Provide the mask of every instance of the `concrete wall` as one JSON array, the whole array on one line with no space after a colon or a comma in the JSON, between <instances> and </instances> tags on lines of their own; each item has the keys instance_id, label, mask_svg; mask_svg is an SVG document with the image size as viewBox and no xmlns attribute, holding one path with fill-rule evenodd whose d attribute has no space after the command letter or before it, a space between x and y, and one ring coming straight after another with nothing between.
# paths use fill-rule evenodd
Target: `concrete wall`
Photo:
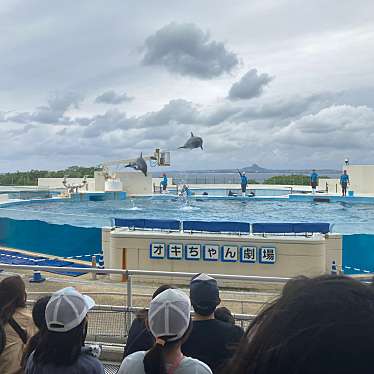
<instances>
[{"instance_id":1,"label":"concrete wall","mask_svg":"<svg viewBox=\"0 0 374 374\"><path fill-rule=\"evenodd\" d=\"M120 172L115 175L119 178L123 184L123 190L127 192L130 195L137 195L152 194L152 174L148 172L146 177L142 172Z\"/></svg>"},{"instance_id":2,"label":"concrete wall","mask_svg":"<svg viewBox=\"0 0 374 374\"><path fill-rule=\"evenodd\" d=\"M0 202L3 202L8 201L8 194L0 194Z\"/></svg>"},{"instance_id":3,"label":"concrete wall","mask_svg":"<svg viewBox=\"0 0 374 374\"><path fill-rule=\"evenodd\" d=\"M153 189L152 180L152 175L150 172L146 177L140 172L128 172L120 172L116 173L116 177L120 179L123 185L123 191L125 191L131 195L137 195L152 194ZM87 178L88 184L88 191L104 191L105 187L105 178L103 172L99 171L95 173L95 178ZM43 188L56 188L63 189L63 178L38 178L38 187ZM67 182L73 184L78 184L82 182L82 178L67 178ZM81 190L85 191L86 187Z\"/></svg>"},{"instance_id":4,"label":"concrete wall","mask_svg":"<svg viewBox=\"0 0 374 374\"><path fill-rule=\"evenodd\" d=\"M97 191L104 191L105 189L105 180L104 173L101 171L95 171L94 174L95 183L95 187L94 190Z\"/></svg>"},{"instance_id":5,"label":"concrete wall","mask_svg":"<svg viewBox=\"0 0 374 374\"><path fill-rule=\"evenodd\" d=\"M340 181L339 179L325 178L319 178L319 182L318 189L320 191L326 191L326 183L328 187L328 193L340 193L341 189L340 185Z\"/></svg>"},{"instance_id":6,"label":"concrete wall","mask_svg":"<svg viewBox=\"0 0 374 374\"><path fill-rule=\"evenodd\" d=\"M38 178L38 187L42 188L59 189L63 189L65 188L62 182L63 182L64 178ZM88 190L93 191L95 190L95 179L93 178L87 178L88 186ZM67 178L67 183L70 184L78 184L82 183L83 178ZM85 186L82 190L86 190Z\"/></svg>"},{"instance_id":7,"label":"concrete wall","mask_svg":"<svg viewBox=\"0 0 374 374\"><path fill-rule=\"evenodd\" d=\"M355 193L364 194L374 194L374 165L347 165L342 168L346 170L350 178L350 187Z\"/></svg>"},{"instance_id":8,"label":"concrete wall","mask_svg":"<svg viewBox=\"0 0 374 374\"><path fill-rule=\"evenodd\" d=\"M332 259L340 266L342 262L342 255L341 238L339 234L327 236L317 234L310 238L302 237L293 237L275 236L269 237L214 234L206 234L172 233L141 231L131 231L123 229L117 229L110 232L106 231L103 235L103 249L107 267L114 268L122 268L125 261L127 269L171 271L180 272L201 272L240 275L270 276L291 277L299 275L313 276L318 275L330 270ZM276 262L272 264L260 263L258 258L255 263L229 262L217 261L213 262L201 260L193 261L184 259L178 260L166 259L150 259L150 242L166 243L200 244L210 244L243 246L272 247L276 247Z\"/></svg>"}]
</instances>

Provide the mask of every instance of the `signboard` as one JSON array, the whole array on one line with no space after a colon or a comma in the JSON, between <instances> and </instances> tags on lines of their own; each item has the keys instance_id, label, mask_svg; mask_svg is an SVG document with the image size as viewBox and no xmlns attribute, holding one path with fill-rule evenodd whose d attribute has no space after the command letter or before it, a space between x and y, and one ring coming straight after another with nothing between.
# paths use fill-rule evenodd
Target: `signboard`
<instances>
[{"instance_id":1,"label":"signboard","mask_svg":"<svg viewBox=\"0 0 374 374\"><path fill-rule=\"evenodd\" d=\"M234 263L238 262L242 263L253 264L257 263L264 264L275 264L277 260L276 248L268 246L264 247L258 247L250 245L244 245L242 246L226 244L222 245L216 244L186 243L168 243L150 242L150 259L156 259L183 260L194 261L217 261L230 263Z\"/></svg>"}]
</instances>

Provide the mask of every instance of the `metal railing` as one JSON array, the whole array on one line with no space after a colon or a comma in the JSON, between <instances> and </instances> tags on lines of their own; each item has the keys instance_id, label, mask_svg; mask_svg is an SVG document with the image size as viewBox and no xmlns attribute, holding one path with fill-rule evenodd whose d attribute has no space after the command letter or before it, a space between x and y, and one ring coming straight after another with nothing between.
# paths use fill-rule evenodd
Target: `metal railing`
<instances>
[{"instance_id":1,"label":"metal railing","mask_svg":"<svg viewBox=\"0 0 374 374\"><path fill-rule=\"evenodd\" d=\"M124 345L126 341L127 335L135 314L145 308L134 306L133 302L133 298L135 294L133 290L134 278L139 277L150 277L154 280L157 277L164 278L185 279L189 280L197 273L135 270L105 269L49 266L23 265L0 264L0 269L8 270L17 272L18 270L41 271L60 271L79 272L95 274L119 275L125 280L124 284L125 288L123 293L126 297L126 306L100 305L96 305L89 313L89 322L88 341L98 341L110 344L119 345ZM208 274L220 281L240 282L281 283L287 282L290 278L282 277L271 277L223 274ZM254 314L241 314L233 313L236 323L245 329L255 316ZM268 301L259 301L255 304L264 304ZM47 292L34 292L34 294L45 293ZM34 302L30 301L31 305Z\"/></svg>"}]
</instances>

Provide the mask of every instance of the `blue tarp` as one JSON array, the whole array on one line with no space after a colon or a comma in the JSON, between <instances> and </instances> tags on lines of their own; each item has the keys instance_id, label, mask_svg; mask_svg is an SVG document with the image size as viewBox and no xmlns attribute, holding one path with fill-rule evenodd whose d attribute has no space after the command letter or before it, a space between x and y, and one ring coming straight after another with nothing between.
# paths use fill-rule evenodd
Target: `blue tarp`
<instances>
[{"instance_id":1,"label":"blue tarp","mask_svg":"<svg viewBox=\"0 0 374 374\"><path fill-rule=\"evenodd\" d=\"M250 233L250 224L245 222L229 222L207 221L183 221L183 231L193 231L216 232L223 232L244 233Z\"/></svg>"},{"instance_id":2,"label":"blue tarp","mask_svg":"<svg viewBox=\"0 0 374 374\"><path fill-rule=\"evenodd\" d=\"M180 223L178 220L174 220L142 219L128 219L114 218L114 226L119 227L126 227L140 229L152 229L171 230L175 230L180 231Z\"/></svg>"},{"instance_id":3,"label":"blue tarp","mask_svg":"<svg viewBox=\"0 0 374 374\"><path fill-rule=\"evenodd\" d=\"M0 245L11 248L15 248L42 253L45 253L63 257L75 256L85 254L92 254L101 252L102 243L101 232L101 228L93 228L79 227L68 225L51 224L46 222L35 220L16 220L4 217L0 217Z\"/></svg>"},{"instance_id":4,"label":"blue tarp","mask_svg":"<svg viewBox=\"0 0 374 374\"><path fill-rule=\"evenodd\" d=\"M255 233L322 233L324 234L330 231L330 223L253 223L252 226L252 232Z\"/></svg>"},{"instance_id":5,"label":"blue tarp","mask_svg":"<svg viewBox=\"0 0 374 374\"><path fill-rule=\"evenodd\" d=\"M252 224L252 232L255 233L289 233L293 232L292 225L291 223L256 223Z\"/></svg>"},{"instance_id":6,"label":"blue tarp","mask_svg":"<svg viewBox=\"0 0 374 374\"><path fill-rule=\"evenodd\" d=\"M350 274L365 273L370 272L374 272L374 235L366 234L355 234L351 235L343 235L343 269L345 273Z\"/></svg>"},{"instance_id":7,"label":"blue tarp","mask_svg":"<svg viewBox=\"0 0 374 374\"><path fill-rule=\"evenodd\" d=\"M330 232L330 224L328 223L323 223L317 222L315 223L294 223L293 225L293 229L295 233L314 233L316 232L325 234L329 232Z\"/></svg>"},{"instance_id":8,"label":"blue tarp","mask_svg":"<svg viewBox=\"0 0 374 374\"><path fill-rule=\"evenodd\" d=\"M92 266L79 264L70 261L66 261L58 259L49 259L45 257L39 256L35 256L14 251L0 250L0 269L2 264L23 265L47 266L66 267L74 267L89 268ZM84 272L70 272L61 270L61 271L55 270L57 271L51 271L49 272L62 275L75 276L79 276L87 273Z\"/></svg>"}]
</instances>

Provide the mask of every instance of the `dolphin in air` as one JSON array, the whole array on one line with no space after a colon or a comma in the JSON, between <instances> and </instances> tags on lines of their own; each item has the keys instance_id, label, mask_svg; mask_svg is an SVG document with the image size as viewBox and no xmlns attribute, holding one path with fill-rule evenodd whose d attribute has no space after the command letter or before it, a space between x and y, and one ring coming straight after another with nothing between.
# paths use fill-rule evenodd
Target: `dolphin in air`
<instances>
[{"instance_id":1,"label":"dolphin in air","mask_svg":"<svg viewBox=\"0 0 374 374\"><path fill-rule=\"evenodd\" d=\"M141 151L140 157L138 157L135 161L131 162L124 167L131 167L136 170L142 171L145 176L147 176L147 166L146 162L142 156L142 152Z\"/></svg>"},{"instance_id":2,"label":"dolphin in air","mask_svg":"<svg viewBox=\"0 0 374 374\"><path fill-rule=\"evenodd\" d=\"M203 149L203 139L200 137L194 136L192 132L191 131L191 136L183 146L182 146L178 148L191 149L199 148Z\"/></svg>"}]
</instances>

